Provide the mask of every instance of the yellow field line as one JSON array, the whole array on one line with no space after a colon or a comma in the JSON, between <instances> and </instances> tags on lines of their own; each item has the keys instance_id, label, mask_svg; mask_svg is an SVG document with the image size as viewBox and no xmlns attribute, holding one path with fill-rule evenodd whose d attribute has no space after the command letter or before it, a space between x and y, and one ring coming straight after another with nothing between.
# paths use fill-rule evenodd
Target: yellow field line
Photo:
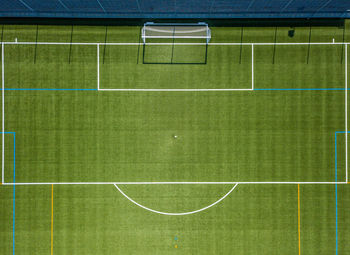
<instances>
[{"instance_id":1,"label":"yellow field line","mask_svg":"<svg viewBox=\"0 0 350 255\"><path fill-rule=\"evenodd\" d=\"M301 255L301 245L300 230L300 186L298 183L298 241L299 255Z\"/></svg>"},{"instance_id":2,"label":"yellow field line","mask_svg":"<svg viewBox=\"0 0 350 255\"><path fill-rule=\"evenodd\" d=\"M51 255L53 255L53 185L52 183L51 198Z\"/></svg>"}]
</instances>

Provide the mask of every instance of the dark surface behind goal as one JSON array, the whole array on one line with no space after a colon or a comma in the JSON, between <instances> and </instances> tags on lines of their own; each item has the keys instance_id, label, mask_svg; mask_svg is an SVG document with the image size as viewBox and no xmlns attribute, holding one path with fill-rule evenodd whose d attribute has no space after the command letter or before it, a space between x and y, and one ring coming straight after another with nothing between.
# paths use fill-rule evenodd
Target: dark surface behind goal
<instances>
[{"instance_id":1,"label":"dark surface behind goal","mask_svg":"<svg viewBox=\"0 0 350 255\"><path fill-rule=\"evenodd\" d=\"M193 19L214 18L303 18L350 18L348 0L309 0L307 1L297 0L292 1L288 0L224 0L219 1L211 0L194 0L190 1L186 0L169 1L157 0L121 0L117 1L109 0L61 0L53 1L31 0L2 0L0 3L0 17L39 17L62 18L131 18L154 19L158 18L179 19L189 18Z\"/></svg>"}]
</instances>

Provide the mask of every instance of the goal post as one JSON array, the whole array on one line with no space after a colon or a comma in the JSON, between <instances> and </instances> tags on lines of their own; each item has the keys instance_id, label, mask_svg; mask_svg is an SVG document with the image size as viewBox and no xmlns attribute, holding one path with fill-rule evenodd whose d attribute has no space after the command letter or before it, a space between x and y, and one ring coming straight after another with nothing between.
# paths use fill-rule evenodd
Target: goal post
<instances>
[{"instance_id":1,"label":"goal post","mask_svg":"<svg viewBox=\"0 0 350 255\"><path fill-rule=\"evenodd\" d=\"M142 39L144 43L151 42L153 41L149 39L202 39L205 43L209 43L211 37L211 33L210 29L207 24L202 22L196 23L160 23L148 22L143 25L142 31Z\"/></svg>"},{"instance_id":2,"label":"goal post","mask_svg":"<svg viewBox=\"0 0 350 255\"><path fill-rule=\"evenodd\" d=\"M206 64L207 58L207 50L211 37L211 31L208 24L202 22L196 23L162 23L146 22L141 31L141 36L143 43L143 64Z\"/></svg>"}]
</instances>

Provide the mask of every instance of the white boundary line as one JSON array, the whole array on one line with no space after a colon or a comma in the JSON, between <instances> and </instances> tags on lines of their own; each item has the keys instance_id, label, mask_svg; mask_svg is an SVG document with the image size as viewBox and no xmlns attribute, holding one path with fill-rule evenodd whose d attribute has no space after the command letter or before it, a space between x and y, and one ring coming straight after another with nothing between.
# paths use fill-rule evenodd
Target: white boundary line
<instances>
[{"instance_id":1,"label":"white boundary line","mask_svg":"<svg viewBox=\"0 0 350 255\"><path fill-rule=\"evenodd\" d=\"M100 90L100 72L99 61L100 63L99 56L99 44L97 44L97 90Z\"/></svg>"},{"instance_id":2,"label":"white boundary line","mask_svg":"<svg viewBox=\"0 0 350 255\"><path fill-rule=\"evenodd\" d=\"M143 42L137 43L98 43L71 42L73 43L67 42L3 42L3 44L24 45L64 45L101 45L99 44L107 45L134 46L143 45ZM285 43L232 43L226 42L228 43L208 43L208 45L225 45L229 46L254 45L264 46L281 45L345 45L350 44L350 43L346 42L332 43L334 42L315 42ZM207 43L146 43L146 45L207 45Z\"/></svg>"},{"instance_id":3,"label":"white boundary line","mask_svg":"<svg viewBox=\"0 0 350 255\"><path fill-rule=\"evenodd\" d=\"M187 215L197 213L205 210L217 204L227 197L236 187L239 184L237 183L236 183L233 188L222 197L220 199L209 205L200 209L192 211L179 213L175 213L163 212L151 209L138 203L125 194L115 183L114 185L121 194L130 201L136 205L146 210L159 214L172 216L176 216Z\"/></svg>"},{"instance_id":4,"label":"white boundary line","mask_svg":"<svg viewBox=\"0 0 350 255\"><path fill-rule=\"evenodd\" d=\"M2 42L1 46L2 48L2 133L2 181L3 185L69 185L67 184L76 185L114 184L121 184L125 185L130 184L191 184L252 184L347 184L348 180L347 147L347 45L350 43L332 43L334 42L304 43L210 43L207 45L252 45L252 89L99 89L99 45L102 43L74 43L52 42ZM33 44L46 45L97 45L97 60L98 66L97 70L98 82L98 90L103 91L250 91L254 89L254 85L253 64L254 58L253 54L254 50L254 45L264 46L273 45L345 45L345 88L346 122L345 126L346 132L346 182L47 182L25 183L5 183L4 180L4 116L4 46L5 44L35 45ZM106 45L141 45L144 43L103 43ZM206 45L206 43L174 43L177 45ZM150 45L173 45L173 43L147 43Z\"/></svg>"},{"instance_id":5,"label":"white boundary line","mask_svg":"<svg viewBox=\"0 0 350 255\"><path fill-rule=\"evenodd\" d=\"M171 91L175 92L186 91L252 91L252 89L250 88L248 89L99 89L99 91L167 91L171 92Z\"/></svg>"},{"instance_id":6,"label":"white boundary line","mask_svg":"<svg viewBox=\"0 0 350 255\"><path fill-rule=\"evenodd\" d=\"M2 104L2 183L4 183L4 169L5 163L4 165L5 157L5 120L4 97L4 44L1 44L2 65Z\"/></svg>"},{"instance_id":7,"label":"white boundary line","mask_svg":"<svg viewBox=\"0 0 350 255\"><path fill-rule=\"evenodd\" d=\"M221 185L244 184L283 184L281 185L288 184L347 184L347 182L269 182L264 181L260 182L46 182L26 183L22 183L18 182L14 183L3 183L3 185L10 185L8 186L17 185L116 185L156 185L160 184L165 185L190 185L194 184L203 185Z\"/></svg>"},{"instance_id":8,"label":"white boundary line","mask_svg":"<svg viewBox=\"0 0 350 255\"><path fill-rule=\"evenodd\" d=\"M254 44L252 44L251 47L252 48L251 51L252 49L251 55L252 53L251 59L252 57L252 68L251 73L252 71L252 78L251 76L252 82L252 90L254 90Z\"/></svg>"},{"instance_id":9,"label":"white boundary line","mask_svg":"<svg viewBox=\"0 0 350 255\"><path fill-rule=\"evenodd\" d=\"M348 80L347 73L347 43L345 46L345 142L346 146L345 150L346 168L346 182L348 182L348 125L347 102L348 92L347 87L348 89L348 83L347 78Z\"/></svg>"}]
</instances>

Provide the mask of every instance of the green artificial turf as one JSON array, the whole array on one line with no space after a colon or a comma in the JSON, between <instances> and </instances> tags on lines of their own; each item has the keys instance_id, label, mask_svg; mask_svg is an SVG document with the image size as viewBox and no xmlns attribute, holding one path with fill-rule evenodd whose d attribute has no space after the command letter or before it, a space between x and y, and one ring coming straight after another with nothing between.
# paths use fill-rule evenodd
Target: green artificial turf
<instances>
[{"instance_id":1,"label":"green artificial turf","mask_svg":"<svg viewBox=\"0 0 350 255\"><path fill-rule=\"evenodd\" d=\"M100 42L99 48L95 45L4 45L5 131L17 134L5 134L5 183L48 183L44 185L0 185L0 254L257 254L298 254L300 240L300 254L350 254L347 238L350 234L349 201L350 188L345 184L263 184L259 182L345 182L345 133L335 133L345 130L345 45L337 45L240 45L176 46L105 45L103 42L136 43L140 41L140 27L29 26L19 25L4 25L2 41L36 42ZM202 212L179 216L161 215L138 207L120 194L112 182L257 182L253 184L240 184L220 203ZM119 188L128 196L144 206L158 211L183 213L194 211L212 204L230 191L235 184L186 184L133 185L119 184ZM212 43L331 42L334 38L336 42L348 41L349 28L344 29L333 27L311 27L296 27L294 37L288 37L289 27L212 27ZM98 80L101 89L250 89L254 86L255 91L97 91ZM107 182L111 184L81 185L50 185L64 182ZM298 211L300 216L300 236L299 240ZM279 89L313 89L309 90L283 90Z\"/></svg>"}]
</instances>

